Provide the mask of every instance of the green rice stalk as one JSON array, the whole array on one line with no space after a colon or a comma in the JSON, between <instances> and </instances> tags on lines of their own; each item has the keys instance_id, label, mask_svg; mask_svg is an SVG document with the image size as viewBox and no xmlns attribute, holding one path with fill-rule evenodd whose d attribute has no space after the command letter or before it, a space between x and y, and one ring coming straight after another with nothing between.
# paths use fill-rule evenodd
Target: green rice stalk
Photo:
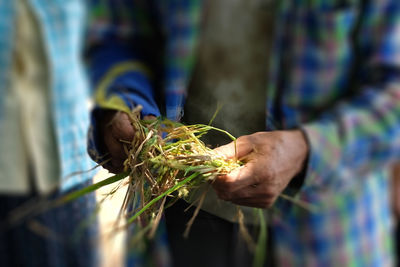
<instances>
[{"instance_id":1,"label":"green rice stalk","mask_svg":"<svg viewBox=\"0 0 400 267\"><path fill-rule=\"evenodd\" d=\"M66 195L61 198L56 202L56 206L61 205L76 199L82 196L95 191L104 186L114 183L123 179L127 177L130 174L127 172L122 172L124 173L117 174L113 176L91 185L87 187L81 189L77 191L74 191Z\"/></svg>"},{"instance_id":2,"label":"green rice stalk","mask_svg":"<svg viewBox=\"0 0 400 267\"><path fill-rule=\"evenodd\" d=\"M259 236L258 238L254 256L253 267L261 267L264 265L266 252L267 250L267 237L268 239L267 233L267 229L266 222L263 211L262 209L258 209L259 221L260 222L259 229Z\"/></svg>"}]
</instances>

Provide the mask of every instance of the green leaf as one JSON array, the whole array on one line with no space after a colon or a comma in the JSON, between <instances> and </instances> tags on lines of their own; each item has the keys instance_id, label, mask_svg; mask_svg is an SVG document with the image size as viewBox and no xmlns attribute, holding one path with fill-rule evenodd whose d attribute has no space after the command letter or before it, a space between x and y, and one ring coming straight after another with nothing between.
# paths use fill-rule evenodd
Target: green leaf
<instances>
[{"instance_id":1,"label":"green leaf","mask_svg":"<svg viewBox=\"0 0 400 267\"><path fill-rule=\"evenodd\" d=\"M257 209L258 211L260 223L259 227L260 229L259 237L258 237L254 258L253 267L262 267L264 264L265 260L265 256L267 252L267 228L265 219L264 214L262 209Z\"/></svg>"},{"instance_id":2,"label":"green leaf","mask_svg":"<svg viewBox=\"0 0 400 267\"><path fill-rule=\"evenodd\" d=\"M116 182L125 178L129 175L129 172L122 172L124 173L117 174L113 176L96 183L77 191L74 191L66 195L59 199L56 203L56 205L61 205L76 199L84 195L92 192L102 187Z\"/></svg>"}]
</instances>

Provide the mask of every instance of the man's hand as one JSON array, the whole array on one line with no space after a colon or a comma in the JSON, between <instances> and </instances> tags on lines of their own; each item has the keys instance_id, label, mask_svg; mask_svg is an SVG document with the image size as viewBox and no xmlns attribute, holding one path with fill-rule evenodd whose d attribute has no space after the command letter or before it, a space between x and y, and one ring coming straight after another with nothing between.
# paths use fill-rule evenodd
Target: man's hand
<instances>
[{"instance_id":1,"label":"man's hand","mask_svg":"<svg viewBox=\"0 0 400 267\"><path fill-rule=\"evenodd\" d=\"M214 182L213 186L220 198L234 203L240 205L263 208L267 208L271 207L279 195L286 187L292 178L301 171L308 153L308 145L303 134L300 130L287 131L261 132L241 137L236 140L237 156L240 160L244 161L245 165L227 175L218 177ZM235 158L235 147L234 142L215 149L219 152L223 154L228 158Z\"/></svg>"},{"instance_id":2,"label":"man's hand","mask_svg":"<svg viewBox=\"0 0 400 267\"><path fill-rule=\"evenodd\" d=\"M123 112L119 111L107 111L101 119L100 124L100 134L102 135L105 148L109 153L111 157L111 161L107 164L104 165L104 167L113 173L118 173L123 171L123 162L126 160L127 156L123 146L123 141L131 142L133 140L135 132L130 120L127 114ZM144 119L149 120L155 119L155 116L145 116Z\"/></svg>"}]
</instances>

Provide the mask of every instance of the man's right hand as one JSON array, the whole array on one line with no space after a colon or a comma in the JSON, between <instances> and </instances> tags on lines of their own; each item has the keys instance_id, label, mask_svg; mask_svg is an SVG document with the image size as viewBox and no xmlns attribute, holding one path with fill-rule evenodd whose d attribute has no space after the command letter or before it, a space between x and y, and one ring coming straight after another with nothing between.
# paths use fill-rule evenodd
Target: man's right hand
<instances>
[{"instance_id":1,"label":"man's right hand","mask_svg":"<svg viewBox=\"0 0 400 267\"><path fill-rule=\"evenodd\" d=\"M135 132L130 120L127 114L123 112L110 110L111 111L106 111L100 120L99 125L100 129L100 133L103 138L104 148L109 153L111 157L111 161L104 165L104 167L113 173L119 173L123 171L123 164L127 157L127 155L124 149L123 144L121 140L130 142L133 140ZM145 116L144 119L149 120L155 119L155 116Z\"/></svg>"}]
</instances>

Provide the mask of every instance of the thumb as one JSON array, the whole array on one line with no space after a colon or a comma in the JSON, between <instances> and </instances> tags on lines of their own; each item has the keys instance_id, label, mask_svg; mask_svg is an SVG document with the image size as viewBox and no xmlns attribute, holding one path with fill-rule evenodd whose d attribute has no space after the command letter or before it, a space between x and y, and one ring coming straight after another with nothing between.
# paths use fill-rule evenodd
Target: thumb
<instances>
[{"instance_id":1,"label":"thumb","mask_svg":"<svg viewBox=\"0 0 400 267\"><path fill-rule=\"evenodd\" d=\"M230 158L235 158L239 159L245 156L250 153L253 149L253 147L248 136L242 136L237 139L237 140L225 145L215 148L214 151L218 154L222 155L229 159Z\"/></svg>"},{"instance_id":2,"label":"thumb","mask_svg":"<svg viewBox=\"0 0 400 267\"><path fill-rule=\"evenodd\" d=\"M232 142L231 143L221 146L218 147L213 150L217 153L217 154L222 156L226 158L234 158L236 155L235 148L235 144L236 143Z\"/></svg>"}]
</instances>

